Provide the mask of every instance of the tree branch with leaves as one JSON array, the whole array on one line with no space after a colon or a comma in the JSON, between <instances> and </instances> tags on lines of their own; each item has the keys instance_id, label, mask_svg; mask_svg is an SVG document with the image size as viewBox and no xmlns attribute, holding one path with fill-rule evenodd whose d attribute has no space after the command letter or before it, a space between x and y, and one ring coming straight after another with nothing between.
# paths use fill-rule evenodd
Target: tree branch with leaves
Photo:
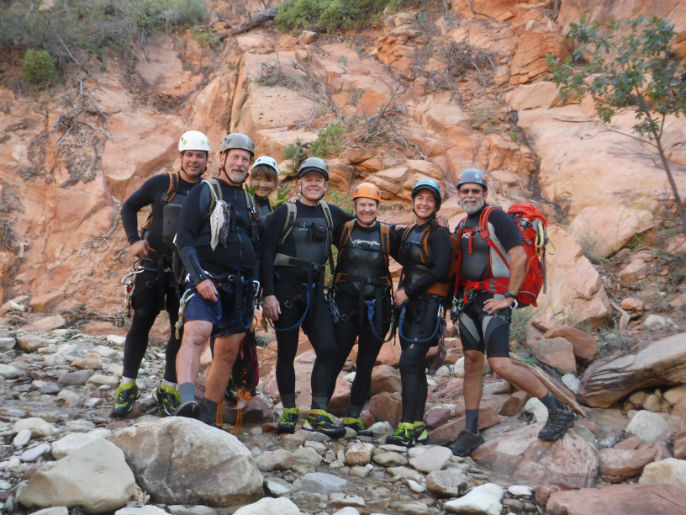
<instances>
[{"instance_id":1,"label":"tree branch with leaves","mask_svg":"<svg viewBox=\"0 0 686 515\"><path fill-rule=\"evenodd\" d=\"M638 121L633 127L634 131L647 139L656 149L670 185L682 227L682 231L686 236L686 212L662 141L666 118L671 115L679 116L686 115L686 68L684 60L680 60L672 53L671 44L675 35L674 28L664 19L655 17L650 20L639 18L622 22L612 22L603 30L597 22L590 25L584 15L578 24L571 24L569 38L575 45L575 49L570 56L563 61L551 54L546 55L547 61L562 99L567 102L572 92L580 98L588 94L593 98L597 114L603 122L609 123L619 109L634 109Z\"/></svg>"}]
</instances>

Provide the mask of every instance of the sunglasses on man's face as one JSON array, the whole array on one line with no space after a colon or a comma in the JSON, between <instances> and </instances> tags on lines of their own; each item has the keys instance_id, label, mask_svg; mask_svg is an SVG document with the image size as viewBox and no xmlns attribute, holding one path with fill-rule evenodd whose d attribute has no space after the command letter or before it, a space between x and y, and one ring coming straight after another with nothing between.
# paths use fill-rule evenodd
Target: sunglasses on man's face
<instances>
[{"instance_id":1,"label":"sunglasses on man's face","mask_svg":"<svg viewBox=\"0 0 686 515\"><path fill-rule=\"evenodd\" d=\"M484 191L480 188L463 188L459 190L459 193L464 195L471 194L479 194L483 192Z\"/></svg>"}]
</instances>

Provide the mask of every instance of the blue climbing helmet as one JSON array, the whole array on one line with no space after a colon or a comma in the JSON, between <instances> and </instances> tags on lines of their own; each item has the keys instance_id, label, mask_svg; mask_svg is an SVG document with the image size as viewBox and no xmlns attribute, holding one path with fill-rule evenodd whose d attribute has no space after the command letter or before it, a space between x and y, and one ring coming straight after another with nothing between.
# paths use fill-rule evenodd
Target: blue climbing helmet
<instances>
[{"instance_id":1,"label":"blue climbing helmet","mask_svg":"<svg viewBox=\"0 0 686 515\"><path fill-rule=\"evenodd\" d=\"M412 190L411 197L413 201L415 197L420 191L425 190L431 191L436 199L436 211L440 210L442 194L440 186L436 180L430 179L422 179L416 183Z\"/></svg>"},{"instance_id":2,"label":"blue climbing helmet","mask_svg":"<svg viewBox=\"0 0 686 515\"><path fill-rule=\"evenodd\" d=\"M469 168L462 171L458 179L456 187L459 191L461 185L468 183L473 183L481 185L487 190L488 188L486 175L482 170L474 168Z\"/></svg>"}]
</instances>

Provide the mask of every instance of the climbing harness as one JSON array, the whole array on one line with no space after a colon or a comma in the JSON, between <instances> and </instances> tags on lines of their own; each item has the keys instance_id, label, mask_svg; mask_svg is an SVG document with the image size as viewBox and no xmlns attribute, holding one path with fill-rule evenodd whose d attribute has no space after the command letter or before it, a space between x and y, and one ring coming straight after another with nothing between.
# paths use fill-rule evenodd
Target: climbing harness
<instances>
[{"instance_id":1,"label":"climbing harness","mask_svg":"<svg viewBox=\"0 0 686 515\"><path fill-rule=\"evenodd\" d=\"M406 314L407 306L408 305L404 304L401 308L398 326L398 333L401 339L406 341L410 343L425 343L430 341L438 334L445 311L443 305L439 305L437 313L437 318L435 327L430 336L426 338L421 339L417 339L407 338L402 332Z\"/></svg>"}]
</instances>

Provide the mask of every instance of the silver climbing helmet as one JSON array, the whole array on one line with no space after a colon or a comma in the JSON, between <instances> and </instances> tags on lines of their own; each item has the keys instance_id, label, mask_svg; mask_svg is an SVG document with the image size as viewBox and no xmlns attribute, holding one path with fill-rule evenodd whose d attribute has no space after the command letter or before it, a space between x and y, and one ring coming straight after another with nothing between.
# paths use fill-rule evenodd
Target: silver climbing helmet
<instances>
[{"instance_id":1,"label":"silver climbing helmet","mask_svg":"<svg viewBox=\"0 0 686 515\"><path fill-rule=\"evenodd\" d=\"M251 155L251 157L254 157L254 143L247 135L240 133L229 133L223 140L220 146L219 152L222 153L232 149L240 149L248 151Z\"/></svg>"},{"instance_id":2,"label":"silver climbing helmet","mask_svg":"<svg viewBox=\"0 0 686 515\"><path fill-rule=\"evenodd\" d=\"M298 171L297 175L298 179L302 178L305 174L311 171L315 171L323 175L326 181L330 180L329 179L328 166L324 160L318 157L309 157L303 161Z\"/></svg>"}]
</instances>

